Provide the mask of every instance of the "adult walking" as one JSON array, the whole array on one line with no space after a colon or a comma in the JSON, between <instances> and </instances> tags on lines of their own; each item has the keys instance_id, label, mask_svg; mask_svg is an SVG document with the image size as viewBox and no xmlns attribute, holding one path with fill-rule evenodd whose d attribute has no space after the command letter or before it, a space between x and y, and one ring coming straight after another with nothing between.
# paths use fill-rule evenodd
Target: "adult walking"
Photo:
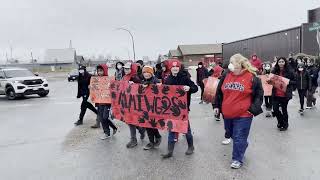
<instances>
[{"instance_id":1,"label":"adult walking","mask_svg":"<svg viewBox=\"0 0 320 180\"><path fill-rule=\"evenodd\" d=\"M285 78L289 79L289 84L287 85L286 92L284 92L280 89L273 87L272 93L273 101L273 110L278 122L277 127L278 127L280 131L285 131L287 130L289 126L288 119L288 113L287 109L289 100L293 99L292 98L292 92L295 86L296 86L296 82L294 74L289 65L285 57L279 57L273 70L272 73ZM271 83L272 84L270 80L269 83ZM281 106L281 111L280 109Z\"/></svg>"},{"instance_id":2,"label":"adult walking","mask_svg":"<svg viewBox=\"0 0 320 180\"><path fill-rule=\"evenodd\" d=\"M79 69L78 85L78 89L77 98L81 98L82 96L81 110L78 121L77 121L74 123L76 126L84 124L83 123L83 119L87 109L88 108L96 114L97 114L97 110L92 104L88 102L88 100L90 93L89 87L90 83L91 75L86 71L86 67L84 66L80 66Z\"/></svg>"},{"instance_id":3,"label":"adult walking","mask_svg":"<svg viewBox=\"0 0 320 180\"><path fill-rule=\"evenodd\" d=\"M203 104L203 95L205 86L203 82L204 79L208 77L208 73L209 74L207 69L203 66L203 62L199 62L198 64L198 68L196 69L197 73L197 81L196 81L198 86L201 88L201 100L199 104Z\"/></svg>"},{"instance_id":4,"label":"adult walking","mask_svg":"<svg viewBox=\"0 0 320 180\"><path fill-rule=\"evenodd\" d=\"M251 65L248 59L240 54L235 54L230 59L230 63L228 67L229 72L222 76L218 86L215 101L215 114L222 112L224 119L226 133L227 131L233 140L233 147L231 168L239 169L242 165L245 152L248 146L248 142L247 141L249 134L253 117L263 113L261 106L263 102L263 90L261 80L256 75L257 69Z\"/></svg>"}]
</instances>

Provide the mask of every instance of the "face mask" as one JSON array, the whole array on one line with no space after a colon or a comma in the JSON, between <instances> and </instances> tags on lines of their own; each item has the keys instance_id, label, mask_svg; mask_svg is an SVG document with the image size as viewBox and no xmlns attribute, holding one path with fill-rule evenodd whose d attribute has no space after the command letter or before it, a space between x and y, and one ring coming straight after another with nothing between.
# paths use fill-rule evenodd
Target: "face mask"
<instances>
[{"instance_id":1,"label":"face mask","mask_svg":"<svg viewBox=\"0 0 320 180\"><path fill-rule=\"evenodd\" d=\"M303 71L303 68L298 68L299 71Z\"/></svg>"},{"instance_id":2,"label":"face mask","mask_svg":"<svg viewBox=\"0 0 320 180\"><path fill-rule=\"evenodd\" d=\"M84 72L84 70L79 70L79 73L83 74Z\"/></svg>"},{"instance_id":3,"label":"face mask","mask_svg":"<svg viewBox=\"0 0 320 180\"><path fill-rule=\"evenodd\" d=\"M266 69L264 70L268 70L266 71L270 70L270 67L269 66L264 68Z\"/></svg>"},{"instance_id":4,"label":"face mask","mask_svg":"<svg viewBox=\"0 0 320 180\"><path fill-rule=\"evenodd\" d=\"M121 69L122 67L121 63L120 65L119 63L117 66L117 69Z\"/></svg>"},{"instance_id":5,"label":"face mask","mask_svg":"<svg viewBox=\"0 0 320 180\"><path fill-rule=\"evenodd\" d=\"M202 65L200 65L197 67L202 68Z\"/></svg>"},{"instance_id":6,"label":"face mask","mask_svg":"<svg viewBox=\"0 0 320 180\"><path fill-rule=\"evenodd\" d=\"M234 72L235 68L233 64L231 62L228 66L228 69L232 72Z\"/></svg>"}]
</instances>

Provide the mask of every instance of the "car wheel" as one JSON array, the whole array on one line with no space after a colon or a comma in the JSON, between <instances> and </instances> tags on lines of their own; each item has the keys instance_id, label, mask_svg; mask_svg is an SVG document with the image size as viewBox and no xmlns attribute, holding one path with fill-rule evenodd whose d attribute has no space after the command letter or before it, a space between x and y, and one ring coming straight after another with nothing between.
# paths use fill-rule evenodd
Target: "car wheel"
<instances>
[{"instance_id":1,"label":"car wheel","mask_svg":"<svg viewBox=\"0 0 320 180\"><path fill-rule=\"evenodd\" d=\"M49 93L50 92L46 92L44 93L39 93L38 95L41 97L46 97Z\"/></svg>"},{"instance_id":2,"label":"car wheel","mask_svg":"<svg viewBox=\"0 0 320 180\"><path fill-rule=\"evenodd\" d=\"M6 95L9 100L13 100L17 97L16 96L14 89L12 87L8 87L6 90Z\"/></svg>"}]
</instances>

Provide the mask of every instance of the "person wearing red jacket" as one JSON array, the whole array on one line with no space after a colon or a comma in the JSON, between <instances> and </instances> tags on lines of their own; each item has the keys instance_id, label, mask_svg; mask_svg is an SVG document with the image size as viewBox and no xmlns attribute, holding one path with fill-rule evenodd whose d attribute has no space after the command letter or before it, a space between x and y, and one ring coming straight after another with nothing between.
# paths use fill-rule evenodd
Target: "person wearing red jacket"
<instances>
[{"instance_id":1,"label":"person wearing red jacket","mask_svg":"<svg viewBox=\"0 0 320 180\"><path fill-rule=\"evenodd\" d=\"M168 60L166 60L161 63L162 71L162 79L161 77L162 82L165 82L168 77L169 77L171 72L170 71L169 66L168 68L169 64L168 64L170 60L169 58Z\"/></svg>"},{"instance_id":2,"label":"person wearing red jacket","mask_svg":"<svg viewBox=\"0 0 320 180\"><path fill-rule=\"evenodd\" d=\"M124 67L125 76L124 76L122 80L125 81L126 81L132 84L135 83L141 83L141 80L138 74L138 64L136 63L126 63ZM136 146L137 146L136 130L137 128L140 134L140 138L142 141L145 137L145 128L139 127L134 125L128 124L129 125L131 140L127 143L126 147L128 148L132 148Z\"/></svg>"},{"instance_id":3,"label":"person wearing red jacket","mask_svg":"<svg viewBox=\"0 0 320 180\"><path fill-rule=\"evenodd\" d=\"M104 134L101 138L103 140L107 139L111 137L110 132L110 127L112 127L113 131L113 135L115 135L117 131L117 127L113 124L113 122L109 120L109 114L111 106L111 104L110 103L106 104L101 103L97 104L96 105L98 109L98 117L101 122L103 128ZM102 64L97 66L97 75L100 76L108 76L108 67L106 64Z\"/></svg>"},{"instance_id":4,"label":"person wearing red jacket","mask_svg":"<svg viewBox=\"0 0 320 180\"><path fill-rule=\"evenodd\" d=\"M214 107L215 114L221 112L224 118L225 130L230 134L233 141L233 148L231 168L237 169L242 166L245 152L248 146L248 142L247 142L253 117L258 115L263 112L261 107L263 102L263 94L264 96L261 80L256 75L256 69L250 64L249 60L240 54L235 54L230 59L230 63L228 67L229 71L221 77L217 90Z\"/></svg>"},{"instance_id":5,"label":"person wearing red jacket","mask_svg":"<svg viewBox=\"0 0 320 180\"><path fill-rule=\"evenodd\" d=\"M251 65L257 69L257 73L260 74L262 73L263 69L263 64L262 60L258 58L256 54L252 55L252 56L250 60Z\"/></svg>"}]
</instances>

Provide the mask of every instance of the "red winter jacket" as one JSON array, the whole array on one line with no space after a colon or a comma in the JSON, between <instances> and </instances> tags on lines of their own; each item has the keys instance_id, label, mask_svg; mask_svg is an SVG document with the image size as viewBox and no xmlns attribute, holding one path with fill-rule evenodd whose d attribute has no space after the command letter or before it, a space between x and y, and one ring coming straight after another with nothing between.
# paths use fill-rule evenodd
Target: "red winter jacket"
<instances>
[{"instance_id":1,"label":"red winter jacket","mask_svg":"<svg viewBox=\"0 0 320 180\"><path fill-rule=\"evenodd\" d=\"M250 62L252 65L253 66L258 69L259 73L260 72L263 70L263 64L262 60L258 58L257 55L253 55L250 60ZM255 61L253 58L253 57L256 57Z\"/></svg>"}]
</instances>

